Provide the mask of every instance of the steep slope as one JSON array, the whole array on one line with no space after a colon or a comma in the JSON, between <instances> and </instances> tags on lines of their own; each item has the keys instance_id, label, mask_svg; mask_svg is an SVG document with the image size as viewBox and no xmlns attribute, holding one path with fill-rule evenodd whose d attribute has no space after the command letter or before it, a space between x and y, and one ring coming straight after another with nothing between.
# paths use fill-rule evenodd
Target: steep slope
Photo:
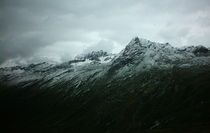
<instances>
[{"instance_id":1,"label":"steep slope","mask_svg":"<svg viewBox=\"0 0 210 133\"><path fill-rule=\"evenodd\" d=\"M210 87L210 53L208 49L202 46L182 48L175 48L168 44L155 43L144 39L140 39L136 37L117 55L108 54L102 51L90 53L86 55L79 56L74 60L64 63L55 65L46 62L27 66L19 66L0 69L1 90L0 91L1 117L5 124L3 128L11 132L47 132L64 133L73 132L77 133L90 132L119 133L150 132L209 132L210 116L209 117L210 107ZM104 61L106 57L108 61Z\"/></svg>"}]
</instances>

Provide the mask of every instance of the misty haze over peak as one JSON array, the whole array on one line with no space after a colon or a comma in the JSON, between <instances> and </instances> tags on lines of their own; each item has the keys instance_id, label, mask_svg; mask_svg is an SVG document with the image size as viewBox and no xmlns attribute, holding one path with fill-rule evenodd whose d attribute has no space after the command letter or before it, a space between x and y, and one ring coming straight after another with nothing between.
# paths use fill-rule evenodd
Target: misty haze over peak
<instances>
[{"instance_id":1,"label":"misty haze over peak","mask_svg":"<svg viewBox=\"0 0 210 133\"><path fill-rule=\"evenodd\" d=\"M52 60L57 62L61 62L73 59L76 55L93 51L103 50L112 53L119 53L135 35L141 38L145 38L153 41L166 43L167 41L174 46L199 45L210 46L210 4L209 0L165 0L159 1L153 0L149 1L143 0L94 0L90 1L86 0L79 0L75 1L71 0L52 1L48 0L43 1L41 0L20 0L16 1L12 0L1 0L0 3L0 64L7 62L12 62L15 60L23 64L40 58Z\"/></svg>"}]
</instances>

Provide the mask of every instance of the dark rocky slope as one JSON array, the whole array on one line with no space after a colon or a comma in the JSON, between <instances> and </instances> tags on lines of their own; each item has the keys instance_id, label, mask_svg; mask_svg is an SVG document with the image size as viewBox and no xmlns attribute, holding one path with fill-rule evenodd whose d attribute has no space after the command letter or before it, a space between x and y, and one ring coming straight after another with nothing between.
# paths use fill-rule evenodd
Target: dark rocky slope
<instances>
[{"instance_id":1,"label":"dark rocky slope","mask_svg":"<svg viewBox=\"0 0 210 133\"><path fill-rule=\"evenodd\" d=\"M2 130L9 132L36 132L65 133L91 133L95 132L106 133L128 133L143 132L147 133L190 132L210 132L210 69L209 52L202 47L200 52L198 47L190 47L183 49L174 48L168 44L159 44L135 38L131 42L120 54L116 56L108 63L104 64L96 63L86 64L82 66L72 66L72 64L49 65L45 63L23 67L1 68L0 104L1 108L0 114Z\"/></svg>"}]
</instances>

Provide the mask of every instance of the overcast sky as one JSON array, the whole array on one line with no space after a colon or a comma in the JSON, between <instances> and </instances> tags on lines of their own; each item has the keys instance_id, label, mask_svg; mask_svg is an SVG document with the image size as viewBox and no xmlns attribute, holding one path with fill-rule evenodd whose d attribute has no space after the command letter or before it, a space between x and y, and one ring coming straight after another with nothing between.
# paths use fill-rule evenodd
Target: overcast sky
<instances>
[{"instance_id":1,"label":"overcast sky","mask_svg":"<svg viewBox=\"0 0 210 133\"><path fill-rule=\"evenodd\" d=\"M52 58L58 61L66 61L85 51L98 50L103 49L109 52L119 52L133 37L137 36L158 42L168 42L175 46L194 45L201 45L210 46L210 0L0 0L0 63L10 59L27 59L37 57L43 57Z\"/></svg>"}]
</instances>

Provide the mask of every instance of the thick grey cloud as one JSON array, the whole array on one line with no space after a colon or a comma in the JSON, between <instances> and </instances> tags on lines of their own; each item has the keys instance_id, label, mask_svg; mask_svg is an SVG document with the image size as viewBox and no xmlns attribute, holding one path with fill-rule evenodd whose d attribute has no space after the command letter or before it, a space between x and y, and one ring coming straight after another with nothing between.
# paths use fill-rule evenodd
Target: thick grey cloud
<instances>
[{"instance_id":1,"label":"thick grey cloud","mask_svg":"<svg viewBox=\"0 0 210 133\"><path fill-rule=\"evenodd\" d=\"M118 52L135 36L137 36L159 42L169 42L173 45L177 46L190 45L203 45L210 46L210 0L163 0L159 1L155 0L74 0L61 0L57 1L47 0L0 0L0 62L3 62L9 59L16 58L21 58L25 59L35 57L45 57L52 58L58 61L64 61L72 58L76 55L86 51L104 49L113 52Z\"/></svg>"}]
</instances>

